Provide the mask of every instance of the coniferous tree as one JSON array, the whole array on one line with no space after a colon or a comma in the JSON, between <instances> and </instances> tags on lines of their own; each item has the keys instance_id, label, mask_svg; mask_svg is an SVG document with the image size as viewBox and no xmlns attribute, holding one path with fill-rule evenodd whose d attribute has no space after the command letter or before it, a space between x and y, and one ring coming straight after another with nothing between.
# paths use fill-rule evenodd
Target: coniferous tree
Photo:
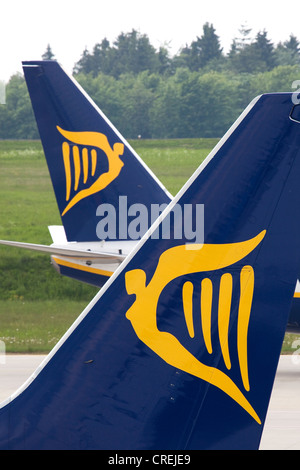
<instances>
[{"instance_id":1,"label":"coniferous tree","mask_svg":"<svg viewBox=\"0 0 300 470\"><path fill-rule=\"evenodd\" d=\"M42 59L45 60L56 60L55 57L54 53L53 53L51 48L50 45L51 44L48 44L46 50L42 55Z\"/></svg>"},{"instance_id":2,"label":"coniferous tree","mask_svg":"<svg viewBox=\"0 0 300 470\"><path fill-rule=\"evenodd\" d=\"M288 91L300 71L299 55L300 47L298 39L293 35L275 47L268 38L266 31L259 32L252 40L250 28L242 27L239 36L233 40L229 54L225 57L222 52L218 38L212 25L206 23L203 28L203 34L173 58L169 56L167 47L161 47L157 52L151 44L148 37L133 30L129 33L121 33L113 44L105 39L95 45L91 52L85 49L75 68L77 80L126 138L140 135L149 138L203 137L221 136L254 96L271 91ZM0 138L34 138L38 135L24 78L20 74L11 78L6 88L6 105L0 105ZM42 58L53 60L54 55L49 44Z\"/></svg>"},{"instance_id":3,"label":"coniferous tree","mask_svg":"<svg viewBox=\"0 0 300 470\"><path fill-rule=\"evenodd\" d=\"M236 44L237 49L240 51L244 49L252 43L252 40L251 35L252 29L248 27L246 26L248 25L242 24L239 30L239 35L238 37L234 39L234 41Z\"/></svg>"},{"instance_id":4,"label":"coniferous tree","mask_svg":"<svg viewBox=\"0 0 300 470\"><path fill-rule=\"evenodd\" d=\"M271 70L275 65L274 46L272 42L267 38L267 34L266 30L258 33L252 46L257 59L262 65L261 71L267 70Z\"/></svg>"},{"instance_id":5,"label":"coniferous tree","mask_svg":"<svg viewBox=\"0 0 300 470\"><path fill-rule=\"evenodd\" d=\"M205 23L203 27L203 33L201 37L197 37L197 40L191 43L190 50L186 50L185 53L187 53L188 61L188 65L191 71L197 71L202 68L209 64L209 62L213 60L220 59L222 55L222 50L219 38L216 34L215 30L212 24Z\"/></svg>"},{"instance_id":6,"label":"coniferous tree","mask_svg":"<svg viewBox=\"0 0 300 470\"><path fill-rule=\"evenodd\" d=\"M276 63L278 65L298 65L300 62L300 47L298 39L291 33L289 40L285 41L284 43L280 42L275 49Z\"/></svg>"},{"instance_id":7,"label":"coniferous tree","mask_svg":"<svg viewBox=\"0 0 300 470\"><path fill-rule=\"evenodd\" d=\"M105 37L101 42L95 45L93 50L92 59L93 75L96 76L100 73L110 74L111 66L111 49L109 41Z\"/></svg>"},{"instance_id":8,"label":"coniferous tree","mask_svg":"<svg viewBox=\"0 0 300 470\"><path fill-rule=\"evenodd\" d=\"M151 44L148 37L139 33L133 29L130 33L124 34L122 32L114 43L114 47L112 51L112 74L117 77L124 73L132 73L137 74L148 69L151 73L157 71L158 65L158 61L155 49Z\"/></svg>"},{"instance_id":9,"label":"coniferous tree","mask_svg":"<svg viewBox=\"0 0 300 470\"><path fill-rule=\"evenodd\" d=\"M270 70L276 65L276 57L274 51L274 47L271 41L267 37L267 33L265 30L257 34L253 42L245 41L241 41L235 40L228 55L230 65L233 71L240 73L255 73ZM246 30L245 33L247 33L251 30Z\"/></svg>"},{"instance_id":10,"label":"coniferous tree","mask_svg":"<svg viewBox=\"0 0 300 470\"><path fill-rule=\"evenodd\" d=\"M101 72L114 76L116 78L125 73L132 73L137 74L148 69L151 72L157 72L161 66L165 65L162 60L166 58L166 55L159 54L151 44L147 35L143 35L134 30L126 34L122 32L113 43L112 47L106 38L100 44L96 44L92 53L85 49L79 61L75 64L74 73L91 73L95 76Z\"/></svg>"},{"instance_id":11,"label":"coniferous tree","mask_svg":"<svg viewBox=\"0 0 300 470\"><path fill-rule=\"evenodd\" d=\"M75 65L73 71L73 73L77 74L78 73L82 73L86 74L93 73L95 76L94 71L94 62L93 57L86 48L85 48L80 59L79 60Z\"/></svg>"},{"instance_id":12,"label":"coniferous tree","mask_svg":"<svg viewBox=\"0 0 300 470\"><path fill-rule=\"evenodd\" d=\"M168 75L172 73L172 61L169 55L168 49L165 47L160 46L157 56L158 61L158 65L157 72L162 75L168 74L166 75Z\"/></svg>"},{"instance_id":13,"label":"coniferous tree","mask_svg":"<svg viewBox=\"0 0 300 470\"><path fill-rule=\"evenodd\" d=\"M203 34L200 39L199 43L200 43L201 54L200 57L201 63L201 67L205 66L212 60L221 58L222 54L222 47L220 46L220 42L219 38L216 34L215 30L212 24L205 23L203 27Z\"/></svg>"},{"instance_id":14,"label":"coniferous tree","mask_svg":"<svg viewBox=\"0 0 300 470\"><path fill-rule=\"evenodd\" d=\"M252 30L245 25L242 25L239 30L239 36L234 38L231 45L227 58L229 63L229 69L233 69L234 71L243 72L245 67L247 68L247 58L249 50L249 46L250 46L252 42L251 35Z\"/></svg>"}]
</instances>

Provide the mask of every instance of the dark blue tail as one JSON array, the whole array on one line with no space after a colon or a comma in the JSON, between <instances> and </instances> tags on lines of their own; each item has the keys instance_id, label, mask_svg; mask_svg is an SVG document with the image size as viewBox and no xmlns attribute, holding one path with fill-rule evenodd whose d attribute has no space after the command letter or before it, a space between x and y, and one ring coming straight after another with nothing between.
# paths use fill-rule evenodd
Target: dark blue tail
<instances>
[{"instance_id":1,"label":"dark blue tail","mask_svg":"<svg viewBox=\"0 0 300 470\"><path fill-rule=\"evenodd\" d=\"M121 195L129 207L135 204L142 204L149 210L151 204L169 203L171 197L159 181L104 115L74 80L65 73L56 61L32 61L23 63L24 73L51 177L60 213L68 241L98 241L96 229L99 218L96 214L99 204L109 204L116 210L116 219L118 223L113 235L113 240L124 239L124 235L118 227L128 223L122 220L126 215L119 207L119 199ZM110 240L109 235L105 239Z\"/></svg>"},{"instance_id":2,"label":"dark blue tail","mask_svg":"<svg viewBox=\"0 0 300 470\"><path fill-rule=\"evenodd\" d=\"M290 94L262 95L251 104L170 204L162 219L155 223L58 344L29 382L0 411L0 448L59 449L258 449L260 441L300 264L300 219L294 216L300 205L300 124L289 119L292 103ZM184 210L189 205L204 204L205 219L204 242L192 244L186 239L173 236L185 223ZM163 239L157 235L168 213L176 208L180 208L170 220L171 237Z\"/></svg>"}]
</instances>

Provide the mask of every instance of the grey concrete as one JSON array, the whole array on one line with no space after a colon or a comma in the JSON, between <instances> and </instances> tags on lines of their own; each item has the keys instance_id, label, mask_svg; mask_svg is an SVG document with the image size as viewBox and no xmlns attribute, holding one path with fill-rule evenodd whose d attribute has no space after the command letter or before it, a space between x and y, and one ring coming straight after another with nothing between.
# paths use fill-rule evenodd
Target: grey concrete
<instances>
[{"instance_id":1,"label":"grey concrete","mask_svg":"<svg viewBox=\"0 0 300 470\"><path fill-rule=\"evenodd\" d=\"M0 355L0 402L4 401L20 387L24 384L24 383L41 363L45 356L41 355L19 355Z\"/></svg>"},{"instance_id":2,"label":"grey concrete","mask_svg":"<svg viewBox=\"0 0 300 470\"><path fill-rule=\"evenodd\" d=\"M281 356L275 380L269 407L260 447L261 450L300 450L300 358L299 351L296 351L294 355L288 356Z\"/></svg>"},{"instance_id":3,"label":"grey concrete","mask_svg":"<svg viewBox=\"0 0 300 470\"><path fill-rule=\"evenodd\" d=\"M300 450L300 354L290 356L281 356L272 394L260 448L262 450ZM5 400L23 384L41 363L45 356L39 355L10 355L0 356L0 401Z\"/></svg>"}]
</instances>

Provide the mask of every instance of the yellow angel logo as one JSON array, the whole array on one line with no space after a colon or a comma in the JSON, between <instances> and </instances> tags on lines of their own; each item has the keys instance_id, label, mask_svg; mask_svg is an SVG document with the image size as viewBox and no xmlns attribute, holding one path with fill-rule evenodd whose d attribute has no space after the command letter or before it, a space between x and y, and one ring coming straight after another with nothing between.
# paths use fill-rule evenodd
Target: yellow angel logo
<instances>
[{"instance_id":1,"label":"yellow angel logo","mask_svg":"<svg viewBox=\"0 0 300 470\"><path fill-rule=\"evenodd\" d=\"M66 197L67 205L62 213L64 215L76 204L81 200L106 188L113 180L117 178L124 164L120 157L124 151L124 144L118 142L111 148L107 138L104 134L96 132L72 132L64 130L57 126L57 131L70 142L65 141L62 145L62 151L66 181ZM95 181L95 176L97 164L97 149L101 149L106 155L108 160L108 171L101 174ZM88 184L88 179L89 175L93 177L92 183L87 187L78 191L80 180L84 184ZM75 191L75 195L71 198L71 191ZM81 153L78 144L83 146ZM76 145L70 146L69 142Z\"/></svg>"},{"instance_id":2,"label":"yellow angel logo","mask_svg":"<svg viewBox=\"0 0 300 470\"><path fill-rule=\"evenodd\" d=\"M193 273L212 271L225 268L241 260L256 248L265 236L266 231L263 231L254 238L240 243L214 245L210 244L194 245L182 245L170 248L160 256L156 270L150 281L146 284L146 275L143 270L137 269L126 272L125 279L127 294L136 294L136 300L128 310L126 315L139 339L143 342L167 363L175 367L202 379L219 388L232 398L243 408L261 425L260 419L244 394L226 373L216 368L205 365L192 355L179 341L173 334L158 330L156 313L159 296L168 283L180 276ZM240 273L240 294L238 314L237 337L237 350L241 377L245 391L250 390L248 370L247 339L254 287L254 269L250 266L243 266ZM230 370L231 364L228 341L228 330L230 315L232 291L232 277L231 273L225 273L221 278L219 293L218 326L220 346L226 368ZM201 319L204 342L208 352L212 354L211 329L211 310L213 290L213 285L210 279L206 278L202 280L201 299ZM182 294L186 324L190 337L194 337L192 304L193 284L188 281L183 284Z\"/></svg>"}]
</instances>

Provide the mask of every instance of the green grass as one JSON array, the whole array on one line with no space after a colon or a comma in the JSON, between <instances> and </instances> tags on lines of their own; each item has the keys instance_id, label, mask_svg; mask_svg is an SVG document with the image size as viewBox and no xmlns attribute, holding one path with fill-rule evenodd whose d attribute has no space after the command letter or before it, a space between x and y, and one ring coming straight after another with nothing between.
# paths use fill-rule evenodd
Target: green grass
<instances>
[{"instance_id":1,"label":"green grass","mask_svg":"<svg viewBox=\"0 0 300 470\"><path fill-rule=\"evenodd\" d=\"M73 322L96 293L97 289L57 274L50 264L49 256L19 249L0 246L0 340L5 341L7 352L48 352ZM0 239L5 239L36 243L49 244L51 240L47 226L61 223L54 194L40 141L0 141ZM184 139L163 141L148 140L132 141L132 146L174 196L209 152L218 140L211 139Z\"/></svg>"},{"instance_id":2,"label":"green grass","mask_svg":"<svg viewBox=\"0 0 300 470\"><path fill-rule=\"evenodd\" d=\"M47 227L50 220L52 224L60 223L59 217L43 151L40 143L33 141L19 141L15 142L1 141L0 144L0 234L1 238L8 238L13 237L24 240L28 238L31 242L48 243L51 241Z\"/></svg>"},{"instance_id":3,"label":"green grass","mask_svg":"<svg viewBox=\"0 0 300 470\"><path fill-rule=\"evenodd\" d=\"M5 344L6 353L48 353L55 345L87 305L86 301L59 300L32 301L4 301L0 300L0 338Z\"/></svg>"},{"instance_id":4,"label":"green grass","mask_svg":"<svg viewBox=\"0 0 300 470\"><path fill-rule=\"evenodd\" d=\"M156 140L142 141L134 141L133 146L146 163L159 178L172 195L175 195L198 167L218 141L218 139L176 139L161 141Z\"/></svg>"},{"instance_id":5,"label":"green grass","mask_svg":"<svg viewBox=\"0 0 300 470\"><path fill-rule=\"evenodd\" d=\"M47 353L61 337L96 293L97 289L65 277L59 276L52 267L48 256L23 250L0 246L0 340L5 342L7 352L16 353ZM0 238L35 243L50 244L51 240L47 226L61 223L42 147L39 141L0 141ZM179 140L137 140L131 142L132 146L173 195L175 195L217 143L217 139L183 139ZM292 344L296 335L286 335L282 353L293 353Z\"/></svg>"}]
</instances>

